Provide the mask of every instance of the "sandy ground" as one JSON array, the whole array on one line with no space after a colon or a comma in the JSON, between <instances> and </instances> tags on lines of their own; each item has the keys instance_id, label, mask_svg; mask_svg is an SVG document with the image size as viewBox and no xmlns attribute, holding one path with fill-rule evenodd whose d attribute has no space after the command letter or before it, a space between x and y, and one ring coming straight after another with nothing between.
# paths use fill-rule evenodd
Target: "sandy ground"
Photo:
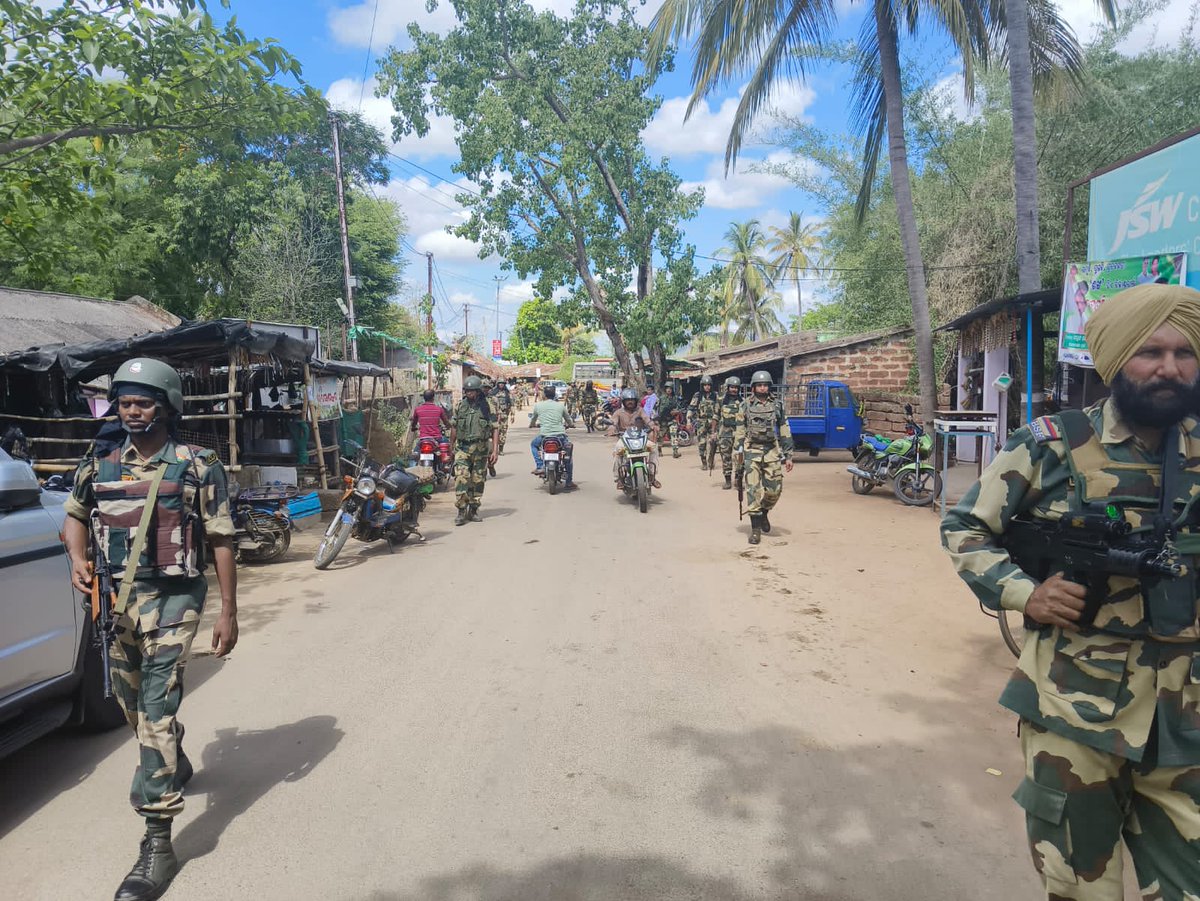
<instances>
[{"instance_id":1,"label":"sandy ground","mask_svg":"<svg viewBox=\"0 0 1200 901\"><path fill-rule=\"evenodd\" d=\"M758 901L855 899L1012 901L1040 895L1023 843L1023 820L1009 796L1021 776L1014 720L994 703L1011 663L992 620L983 616L938 549L935 514L902 506L887 493L852 495L844 455L799 460L762 546L748 549L733 493L699 470L694 449L662 463L663 488L644 516L610 487L610 439L576 434L578 493L550 497L528 473L527 430L515 427L497 479L489 481L481 523L454 528L451 498L439 494L422 517L427 540L397 550L351 542L329 572L310 566L316 529L299 534L286 562L242 569L241 644L226 662L200 655L190 663L183 718L197 773L176 829L176 847L185 864L169 899L372 899L376 901ZM132 861L142 826L124 800L137 748L121 730L101 737L59 733L0 763L0 896L17 899L108 899Z\"/></svg>"}]
</instances>

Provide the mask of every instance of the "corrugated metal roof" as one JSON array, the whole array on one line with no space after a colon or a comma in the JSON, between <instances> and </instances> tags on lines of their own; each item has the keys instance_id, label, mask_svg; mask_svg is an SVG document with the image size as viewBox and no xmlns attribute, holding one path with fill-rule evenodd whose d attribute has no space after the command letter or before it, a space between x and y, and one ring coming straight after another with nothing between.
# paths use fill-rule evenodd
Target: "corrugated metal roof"
<instances>
[{"instance_id":1,"label":"corrugated metal roof","mask_svg":"<svg viewBox=\"0 0 1200 901\"><path fill-rule=\"evenodd\" d=\"M179 324L181 319L138 296L125 301L112 301L62 294L0 287L0 354L57 344L80 344L117 338L127 338L151 332L163 331Z\"/></svg>"}]
</instances>

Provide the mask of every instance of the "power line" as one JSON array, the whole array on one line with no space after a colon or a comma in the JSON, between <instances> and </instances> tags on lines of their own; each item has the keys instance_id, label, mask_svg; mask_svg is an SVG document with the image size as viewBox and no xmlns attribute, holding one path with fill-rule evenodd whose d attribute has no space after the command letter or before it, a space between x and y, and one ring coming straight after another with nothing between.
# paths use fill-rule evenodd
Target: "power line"
<instances>
[{"instance_id":1,"label":"power line","mask_svg":"<svg viewBox=\"0 0 1200 901\"><path fill-rule=\"evenodd\" d=\"M371 59L376 22L379 6L379 0L375 0L372 16L367 50L362 79L360 85L360 95L358 103L358 110L361 112L365 91L365 87Z\"/></svg>"},{"instance_id":2,"label":"power line","mask_svg":"<svg viewBox=\"0 0 1200 901\"><path fill-rule=\"evenodd\" d=\"M478 191L467 185L462 185L412 161L388 150L387 155L394 159L433 177L444 183L451 184L460 189L476 196L482 196Z\"/></svg>"}]
</instances>

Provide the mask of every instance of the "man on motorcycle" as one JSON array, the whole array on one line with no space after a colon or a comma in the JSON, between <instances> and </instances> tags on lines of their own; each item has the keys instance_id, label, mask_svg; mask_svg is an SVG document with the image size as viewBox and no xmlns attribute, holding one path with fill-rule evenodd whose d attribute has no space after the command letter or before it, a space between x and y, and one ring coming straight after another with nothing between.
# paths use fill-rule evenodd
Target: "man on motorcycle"
<instances>
[{"instance_id":1,"label":"man on motorcycle","mask_svg":"<svg viewBox=\"0 0 1200 901\"><path fill-rule=\"evenodd\" d=\"M540 424L539 434L531 441L531 449L535 465L534 475L541 476L543 472L543 461L541 453L542 444L547 438L558 437L565 447L570 445L566 436L565 417L565 403L556 399L556 390L552 385L544 388L544 399L533 405ZM576 488L573 478L573 455L568 454L564 457L566 478L563 487L568 490Z\"/></svg>"},{"instance_id":2,"label":"man on motorcycle","mask_svg":"<svg viewBox=\"0 0 1200 901\"><path fill-rule=\"evenodd\" d=\"M734 434L738 415L742 405L740 377L730 375L725 382L725 392L717 412L717 448L722 458L724 481L724 489L728 490L732 488Z\"/></svg>"},{"instance_id":3,"label":"man on motorcycle","mask_svg":"<svg viewBox=\"0 0 1200 901\"><path fill-rule=\"evenodd\" d=\"M584 423L588 432L592 432L594 428L593 422L599 403L598 395L591 380L587 381L583 392L581 404Z\"/></svg>"},{"instance_id":4,"label":"man on motorcycle","mask_svg":"<svg viewBox=\"0 0 1200 901\"><path fill-rule=\"evenodd\" d=\"M481 521L478 511L484 491L487 467L495 464L499 438L498 425L483 394L483 385L480 377L471 375L464 382L464 397L455 408L451 421L450 441L455 450L455 483L457 515L455 525L460 526L469 521Z\"/></svg>"},{"instance_id":5,"label":"man on motorcycle","mask_svg":"<svg viewBox=\"0 0 1200 901\"><path fill-rule=\"evenodd\" d=\"M665 425L669 435L673 458L679 458L678 439L678 427L675 416L676 411L682 407L674 395L674 386L668 383L664 389L664 396L658 400L654 417L658 421L660 433Z\"/></svg>"},{"instance_id":6,"label":"man on motorcycle","mask_svg":"<svg viewBox=\"0 0 1200 901\"><path fill-rule=\"evenodd\" d=\"M772 529L767 515L777 502L782 492L783 471L792 472L793 441L782 404L770 394L772 380L769 371L755 371L751 379L752 394L741 404L736 420L734 441L737 466L743 467L747 499L747 510L751 523L750 544L759 544L762 533Z\"/></svg>"},{"instance_id":7,"label":"man on motorcycle","mask_svg":"<svg viewBox=\"0 0 1200 901\"><path fill-rule=\"evenodd\" d=\"M417 434L414 443L414 454L421 438L429 438L440 439L444 433L451 425L449 413L443 406L434 402L435 390L430 389L423 392L423 403L415 407L411 419L411 428Z\"/></svg>"},{"instance_id":8,"label":"man on motorcycle","mask_svg":"<svg viewBox=\"0 0 1200 901\"><path fill-rule=\"evenodd\" d=\"M716 440L719 398L714 389L712 376L704 375L701 379L700 391L692 397L689 405L694 425L696 443L699 451L702 471L707 469L712 465L713 446Z\"/></svg>"},{"instance_id":9,"label":"man on motorcycle","mask_svg":"<svg viewBox=\"0 0 1200 901\"><path fill-rule=\"evenodd\" d=\"M619 437L626 430L635 426L643 429L650 433L649 450L649 462L656 474L657 470L658 454L657 441L658 435L657 426L639 405L637 392L631 388L625 388L620 392L621 407L614 412L611 425L607 434L611 437L618 437L617 443L614 449L614 456L619 455L623 447ZM656 475L651 482L654 488L661 489L661 485Z\"/></svg>"}]
</instances>

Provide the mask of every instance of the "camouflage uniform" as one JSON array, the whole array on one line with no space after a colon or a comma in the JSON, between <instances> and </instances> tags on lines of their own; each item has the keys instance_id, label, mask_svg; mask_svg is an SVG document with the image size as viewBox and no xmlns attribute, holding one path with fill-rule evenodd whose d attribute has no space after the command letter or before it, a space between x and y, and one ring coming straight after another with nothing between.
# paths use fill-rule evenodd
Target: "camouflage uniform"
<instances>
[{"instance_id":1,"label":"camouflage uniform","mask_svg":"<svg viewBox=\"0 0 1200 901\"><path fill-rule=\"evenodd\" d=\"M746 511L751 517L767 513L777 504L783 488L783 463L790 458L794 450L792 437L781 403L773 397L762 398L752 395L740 404L737 412L733 443L737 452L742 454L747 504Z\"/></svg>"},{"instance_id":2,"label":"camouflage uniform","mask_svg":"<svg viewBox=\"0 0 1200 901\"><path fill-rule=\"evenodd\" d=\"M678 425L675 418L675 413L681 406L680 402L673 394L669 395L664 394L659 400L655 410L655 417L660 427L660 433L665 430L669 436L670 444L674 457L678 457Z\"/></svg>"},{"instance_id":3,"label":"camouflage uniform","mask_svg":"<svg viewBox=\"0 0 1200 901\"><path fill-rule=\"evenodd\" d=\"M499 451L502 451L506 440L512 406L512 401L507 390L499 386L490 400L494 400L493 411L499 424Z\"/></svg>"},{"instance_id":4,"label":"camouflage uniform","mask_svg":"<svg viewBox=\"0 0 1200 901\"><path fill-rule=\"evenodd\" d=\"M464 398L456 406L452 415L452 426L455 431L456 448L454 460L456 507L460 510L479 507L484 491L489 453L489 443L495 420L490 401L472 403Z\"/></svg>"},{"instance_id":5,"label":"camouflage uniform","mask_svg":"<svg viewBox=\"0 0 1200 901\"><path fill-rule=\"evenodd\" d=\"M722 457L722 471L727 480L731 477L733 466L734 434L743 401L740 395L731 397L726 393L721 396L720 403L717 412L717 439L716 446Z\"/></svg>"},{"instance_id":6,"label":"camouflage uniform","mask_svg":"<svg viewBox=\"0 0 1200 901\"><path fill-rule=\"evenodd\" d=\"M1029 633L1018 665L999 701L1020 716L1027 775L1013 796L1025 810L1031 852L1051 899L1122 899L1122 837L1131 852L1144 898L1177 901L1199 897L1200 870L1200 631L1195 620L1173 635L1156 634L1147 613L1159 588L1132 578L1113 576L1093 624L1074 632L1047 625ZM1136 530L1147 526L1158 511L1162 455L1149 450L1120 418L1110 400L1079 414L1044 417L1016 431L979 481L942 521L942 540L961 576L987 608L1022 611L1038 583L1016 566L997 541L1016 515L1054 521L1067 513L1116 503ZM1178 512L1187 516L1200 490L1200 423L1185 418ZM1196 553L1196 537L1186 525L1175 541L1182 554Z\"/></svg>"},{"instance_id":7,"label":"camouflage uniform","mask_svg":"<svg viewBox=\"0 0 1200 901\"><path fill-rule=\"evenodd\" d=\"M590 389L585 388L582 395L581 406L581 411L585 426L588 431L593 431L593 421L599 405L599 397L594 387Z\"/></svg>"},{"instance_id":8,"label":"camouflage uniform","mask_svg":"<svg viewBox=\"0 0 1200 901\"><path fill-rule=\"evenodd\" d=\"M149 819L171 819L184 809L183 784L191 776L191 765L178 747L184 729L176 718L183 694L183 669L201 619L206 593L204 537L234 535L225 472L214 452L168 441L158 453L145 461L130 442L99 458L87 459L77 469L73 490L64 507L67 514L89 526L91 510L99 508L102 540L118 578L122 574L137 531L149 485L157 470L165 466L146 545L138 565L126 609L116 611L118 633L110 651L114 693L140 745L140 765L134 776L129 799L138 813Z\"/></svg>"},{"instance_id":9,"label":"camouflage uniform","mask_svg":"<svg viewBox=\"0 0 1200 901\"><path fill-rule=\"evenodd\" d=\"M702 389L691 399L690 406L694 409L695 438L703 468L711 468L715 458L715 448L720 402L720 397L715 390L706 395Z\"/></svg>"}]
</instances>

